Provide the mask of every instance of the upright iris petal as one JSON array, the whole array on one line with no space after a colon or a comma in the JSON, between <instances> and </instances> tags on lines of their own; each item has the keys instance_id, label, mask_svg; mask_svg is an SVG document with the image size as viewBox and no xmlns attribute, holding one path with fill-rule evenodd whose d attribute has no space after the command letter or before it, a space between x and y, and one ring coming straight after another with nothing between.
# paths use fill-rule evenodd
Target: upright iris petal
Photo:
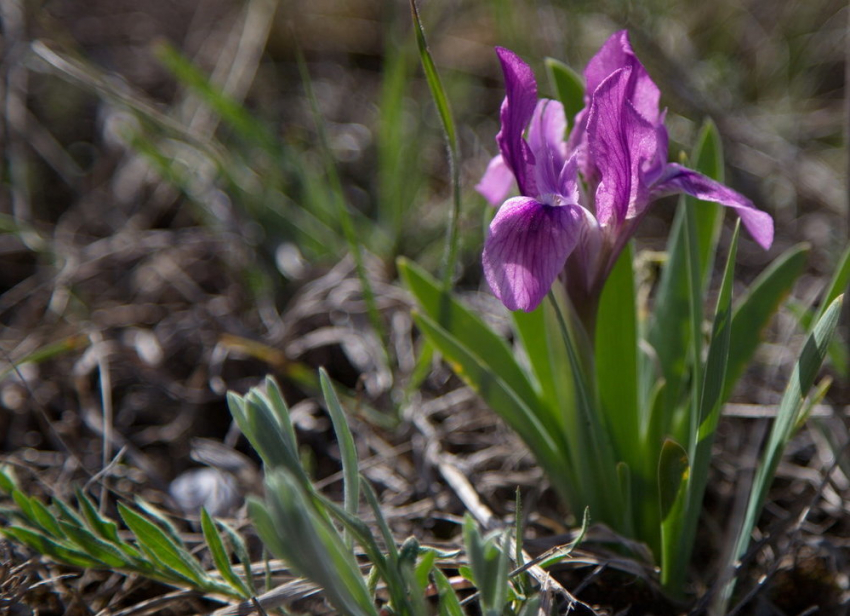
<instances>
[{"instance_id":1,"label":"upright iris petal","mask_svg":"<svg viewBox=\"0 0 850 616\"><path fill-rule=\"evenodd\" d=\"M497 48L497 54L501 63L506 83L506 95L500 111L501 129L496 138L502 156L508 168L513 172L521 194L527 195L534 194L535 190L533 180L529 173L529 169L534 163L534 157L529 146L523 138L523 134L533 114L537 101L537 85L530 67L511 51L503 48Z\"/></svg>"}]
</instances>

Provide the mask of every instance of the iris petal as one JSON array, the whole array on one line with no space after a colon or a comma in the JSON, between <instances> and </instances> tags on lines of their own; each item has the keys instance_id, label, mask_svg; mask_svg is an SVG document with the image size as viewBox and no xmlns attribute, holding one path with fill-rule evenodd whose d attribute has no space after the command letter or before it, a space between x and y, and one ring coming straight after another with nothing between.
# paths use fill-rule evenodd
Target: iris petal
<instances>
[{"instance_id":1,"label":"iris petal","mask_svg":"<svg viewBox=\"0 0 850 616\"><path fill-rule=\"evenodd\" d=\"M504 202L514 183L514 175L506 165L502 156L497 154L490 162L483 177L475 187L475 190L485 198L492 206L497 206Z\"/></svg>"},{"instance_id":2,"label":"iris petal","mask_svg":"<svg viewBox=\"0 0 850 616\"><path fill-rule=\"evenodd\" d=\"M516 197L505 202L490 225L490 232L485 245L482 258L485 277L494 293L509 310L532 311L538 306L563 268L567 258L574 248L580 236L585 219L577 205L549 206L527 197Z\"/></svg>"},{"instance_id":3,"label":"iris petal","mask_svg":"<svg viewBox=\"0 0 850 616\"><path fill-rule=\"evenodd\" d=\"M745 227L758 244L768 250L772 244L774 235L774 225L771 215L756 208L750 200L733 190L695 171L683 167L677 164L669 164L659 182L653 187L652 194L653 198L679 193L685 193L705 201L712 201L731 208L740 216Z\"/></svg>"},{"instance_id":4,"label":"iris petal","mask_svg":"<svg viewBox=\"0 0 850 616\"><path fill-rule=\"evenodd\" d=\"M626 68L614 72L599 86L594 94L588 118L587 132L589 161L599 182L595 197L596 215L601 225L618 227L627 219L632 218L641 212L650 200L645 179L645 172L658 166L657 159L666 159L666 130L663 126L650 123L634 106L629 96L632 69Z\"/></svg>"},{"instance_id":5,"label":"iris petal","mask_svg":"<svg viewBox=\"0 0 850 616\"><path fill-rule=\"evenodd\" d=\"M512 51L497 47L496 52L501 64L505 79L506 95L500 111L501 129L496 138L501 153L507 166L514 174L521 194L527 195L536 194L533 177L529 174L529 167L534 164L534 157L528 145L524 139L523 134L533 114L537 101L537 85L531 68Z\"/></svg>"},{"instance_id":6,"label":"iris petal","mask_svg":"<svg viewBox=\"0 0 850 616\"><path fill-rule=\"evenodd\" d=\"M631 68L628 96L639 113L650 122L655 123L659 121L659 109L660 91L632 50L627 31L623 30L615 33L610 37L599 51L589 62L584 72L588 97L594 93L604 80L614 72L622 68Z\"/></svg>"}]
</instances>

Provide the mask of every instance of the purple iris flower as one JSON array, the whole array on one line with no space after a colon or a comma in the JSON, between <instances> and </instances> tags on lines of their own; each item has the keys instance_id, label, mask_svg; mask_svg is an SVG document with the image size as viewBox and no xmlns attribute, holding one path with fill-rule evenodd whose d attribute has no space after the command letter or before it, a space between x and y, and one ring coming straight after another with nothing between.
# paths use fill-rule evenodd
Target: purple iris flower
<instances>
[{"instance_id":1,"label":"purple iris flower","mask_svg":"<svg viewBox=\"0 0 850 616\"><path fill-rule=\"evenodd\" d=\"M560 275L573 299L595 304L607 276L651 201L668 194L685 193L735 209L754 240L767 250L773 242L773 219L743 196L706 176L668 161L668 137L663 112L659 111L659 90L633 52L625 30L614 34L586 66L586 106L576 117L575 127L567 142L565 110L558 101L537 98L537 84L529 66L508 49L496 48L506 81L506 97L500 110L501 128L496 139L500 152L491 162L476 189L493 205L502 205L491 223L482 258L486 280L497 297L511 310L534 310ZM505 200L515 181L521 196Z\"/></svg>"}]
</instances>

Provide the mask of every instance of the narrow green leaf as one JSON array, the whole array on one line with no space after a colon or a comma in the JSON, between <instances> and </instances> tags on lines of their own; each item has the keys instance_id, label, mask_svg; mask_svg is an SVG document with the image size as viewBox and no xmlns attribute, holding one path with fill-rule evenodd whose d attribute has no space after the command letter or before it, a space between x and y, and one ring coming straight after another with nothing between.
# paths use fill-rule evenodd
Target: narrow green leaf
<instances>
[{"instance_id":1,"label":"narrow green leaf","mask_svg":"<svg viewBox=\"0 0 850 616\"><path fill-rule=\"evenodd\" d=\"M563 479L569 467L549 430L540 422L539 413L528 406L528 402L516 393L503 379L501 374L495 371L483 360L424 314L414 313L413 317L417 326L431 341L442 354L457 375L468 385L525 440L541 464L545 468L556 489L562 490L567 488ZM482 345L477 345L476 350L480 351Z\"/></svg>"},{"instance_id":2,"label":"narrow green leaf","mask_svg":"<svg viewBox=\"0 0 850 616\"><path fill-rule=\"evenodd\" d=\"M717 303L705 367L702 392L696 409L699 414L696 440L690 444L690 474L686 504L680 515L684 517L678 524L682 534L675 542L679 545L674 559L665 565L673 571L684 571L690 561L696 536L709 469L715 432L720 417L723 400L722 396L731 338L732 291L740 227L740 221L736 226L730 246ZM683 590L675 586L683 581L683 575L672 574L667 577L669 590L678 595ZM662 519L667 518L669 511L662 510ZM662 508L666 504L662 497Z\"/></svg>"},{"instance_id":3,"label":"narrow green leaf","mask_svg":"<svg viewBox=\"0 0 850 616\"><path fill-rule=\"evenodd\" d=\"M12 492L12 497L18 507L23 515L31 525L39 525L33 508L32 501L36 500L35 498L31 499L19 490L15 489ZM45 531L49 532L46 528Z\"/></svg>"},{"instance_id":4,"label":"narrow green leaf","mask_svg":"<svg viewBox=\"0 0 850 616\"><path fill-rule=\"evenodd\" d=\"M31 498L30 501L32 515L35 522L39 526L50 535L60 540L66 538L58 520L46 505L36 498Z\"/></svg>"},{"instance_id":5,"label":"narrow green leaf","mask_svg":"<svg viewBox=\"0 0 850 616\"><path fill-rule=\"evenodd\" d=\"M427 585L432 571L435 567L436 558L437 556L435 552L431 550L420 549L419 550L419 559L415 568L415 575L417 583L421 588L425 588Z\"/></svg>"},{"instance_id":6,"label":"narrow green leaf","mask_svg":"<svg viewBox=\"0 0 850 616\"><path fill-rule=\"evenodd\" d=\"M104 564L97 559L79 550L69 547L62 542L57 541L38 531L23 527L11 526L0 529L0 533L10 538L26 545L41 554L49 556L58 561L78 567L100 569L104 568Z\"/></svg>"},{"instance_id":7,"label":"narrow green leaf","mask_svg":"<svg viewBox=\"0 0 850 616\"><path fill-rule=\"evenodd\" d=\"M263 460L264 464L268 469L285 468L299 476L306 485L307 479L296 453L292 449L283 429L280 424L275 413L262 399L258 394L244 398L229 394L228 401L232 414L240 429Z\"/></svg>"},{"instance_id":8,"label":"narrow green leaf","mask_svg":"<svg viewBox=\"0 0 850 616\"><path fill-rule=\"evenodd\" d=\"M452 188L452 206L447 227L442 280L444 289L450 289L459 244L458 225L461 201L459 149L456 130L449 103L438 72L428 47L416 0L410 0L410 4L420 59L432 98L437 108L445 135Z\"/></svg>"},{"instance_id":9,"label":"narrow green leaf","mask_svg":"<svg viewBox=\"0 0 850 616\"><path fill-rule=\"evenodd\" d=\"M733 314L731 339L728 363L722 398L727 399L738 380L748 365L760 342L764 329L784 298L788 295L796 280L804 269L808 255L808 246L801 244L790 248L779 257L751 284L747 293L737 304Z\"/></svg>"},{"instance_id":10,"label":"narrow green leaf","mask_svg":"<svg viewBox=\"0 0 850 616\"><path fill-rule=\"evenodd\" d=\"M574 126L574 119L577 113L583 109L585 105L584 95L586 91L582 77L567 65L553 58L545 58L545 66L549 79L559 101L563 104L566 117L569 123L568 129L572 130Z\"/></svg>"},{"instance_id":11,"label":"narrow green leaf","mask_svg":"<svg viewBox=\"0 0 850 616\"><path fill-rule=\"evenodd\" d=\"M98 538L91 532L83 527L64 521L60 523L65 535L85 553L102 562L104 566L111 568L124 568L143 569L145 568L114 546Z\"/></svg>"},{"instance_id":12,"label":"narrow green leaf","mask_svg":"<svg viewBox=\"0 0 850 616\"><path fill-rule=\"evenodd\" d=\"M388 559L393 566L397 566L399 556L394 537L384 516L374 490L369 482L366 478L361 476L361 481L365 498L372 511L380 531L387 550Z\"/></svg>"},{"instance_id":13,"label":"narrow green leaf","mask_svg":"<svg viewBox=\"0 0 850 616\"><path fill-rule=\"evenodd\" d=\"M224 521L219 520L218 524L225 533L235 554L242 565L244 574L244 580L247 584L251 596L256 596L258 593L254 582L252 570L252 563L245 542L239 533Z\"/></svg>"},{"instance_id":14,"label":"narrow green leaf","mask_svg":"<svg viewBox=\"0 0 850 616\"><path fill-rule=\"evenodd\" d=\"M735 547L727 564L730 569L745 553L749 545L752 531L757 522L786 445L793 435L793 430L798 424L805 400L825 357L840 316L844 295L839 295L829 306L808 337L792 373L782 399L752 484L745 515L738 532ZM735 585L735 579L728 581L719 595L714 607L724 613Z\"/></svg>"},{"instance_id":15,"label":"narrow green leaf","mask_svg":"<svg viewBox=\"0 0 850 616\"><path fill-rule=\"evenodd\" d=\"M599 305L595 338L595 361L597 385L602 409L607 418L605 425L610 426L619 459L627 461L630 466L641 464L643 458L643 444L637 436L640 432L638 402L639 391L638 364L639 334L638 330L633 263L633 251L630 244L621 254L604 287ZM646 465L640 472L649 476L651 466Z\"/></svg>"},{"instance_id":16,"label":"narrow green leaf","mask_svg":"<svg viewBox=\"0 0 850 616\"><path fill-rule=\"evenodd\" d=\"M174 541L170 535L148 519L119 502L118 506L121 517L129 529L133 532L139 545L155 563L174 572L179 576L198 586L203 587L207 586L206 574L192 555Z\"/></svg>"},{"instance_id":17,"label":"narrow green leaf","mask_svg":"<svg viewBox=\"0 0 850 616\"><path fill-rule=\"evenodd\" d=\"M325 370L322 367L319 371L322 391L326 402L327 409L331 417L337 441L339 445L344 479L343 484L345 509L352 515L357 515L360 495L360 478L358 466L358 458L355 442L337 395Z\"/></svg>"},{"instance_id":18,"label":"narrow green leaf","mask_svg":"<svg viewBox=\"0 0 850 616\"><path fill-rule=\"evenodd\" d=\"M515 329L528 358L532 374L536 379L536 389L539 389L541 402L548 408L550 418L547 423L551 421L553 425L559 425L562 431L570 431L569 414L563 411L563 400L571 400L575 395L569 369L567 351L560 336L554 336L550 333L557 330L556 318L553 307L548 302L544 302L532 312L516 311L511 313Z\"/></svg>"},{"instance_id":19,"label":"narrow green leaf","mask_svg":"<svg viewBox=\"0 0 850 616\"><path fill-rule=\"evenodd\" d=\"M717 303L703 381L703 388L700 402L699 425L699 443L703 442L705 438L713 436L719 416L720 407L723 401L723 393L731 342L732 326L732 289L734 278L734 270L740 226L740 221L736 226L730 247L723 279Z\"/></svg>"},{"instance_id":20,"label":"narrow green leaf","mask_svg":"<svg viewBox=\"0 0 850 616\"><path fill-rule=\"evenodd\" d=\"M425 314L436 324L465 348L474 350L475 354L523 400L533 404L537 396L527 377L517 363L513 353L502 337L498 335L477 316L465 307L450 294L441 289L436 281L416 264L402 257L398 262L399 273L405 285L414 296Z\"/></svg>"},{"instance_id":21,"label":"narrow green leaf","mask_svg":"<svg viewBox=\"0 0 850 616\"><path fill-rule=\"evenodd\" d=\"M685 197L686 207L692 207L696 224L700 270L703 289L708 284L714 261L717 244L725 212L725 208L717 203L702 201L692 197ZM711 119L706 119L701 128L691 158L693 168L708 177L722 183L724 179L724 161L722 143L718 129Z\"/></svg>"},{"instance_id":22,"label":"narrow green leaf","mask_svg":"<svg viewBox=\"0 0 850 616\"><path fill-rule=\"evenodd\" d=\"M265 381L266 385L266 397L269 406L274 412L283 431L283 435L289 449L293 452L298 452L298 446L296 434L290 415L289 410L277 381L271 376L267 376Z\"/></svg>"},{"instance_id":23,"label":"narrow green leaf","mask_svg":"<svg viewBox=\"0 0 850 616\"><path fill-rule=\"evenodd\" d=\"M154 521L159 524L170 537L174 543L180 547L185 549L185 545L182 537L180 533L169 518L167 514L137 494L133 499L137 506Z\"/></svg>"},{"instance_id":24,"label":"narrow green leaf","mask_svg":"<svg viewBox=\"0 0 850 616\"><path fill-rule=\"evenodd\" d=\"M90 529L99 537L108 543L118 546L122 551L130 557L136 559L142 558L142 554L135 548L121 539L118 532L118 528L115 522L101 516L92 502L89 498L82 490L78 488L75 493L79 505Z\"/></svg>"},{"instance_id":25,"label":"narrow green leaf","mask_svg":"<svg viewBox=\"0 0 850 616\"><path fill-rule=\"evenodd\" d=\"M682 548L681 541L687 497L690 468L687 452L683 447L671 439L666 439L662 447L658 470L658 485L661 516L661 582L671 593L678 593L685 578L685 569L681 566L679 554Z\"/></svg>"},{"instance_id":26,"label":"narrow green leaf","mask_svg":"<svg viewBox=\"0 0 850 616\"><path fill-rule=\"evenodd\" d=\"M58 515L58 519L80 526L84 526L85 522L78 512L73 509L65 502L61 499L55 497L52 501L52 505L56 508Z\"/></svg>"},{"instance_id":27,"label":"narrow green leaf","mask_svg":"<svg viewBox=\"0 0 850 616\"><path fill-rule=\"evenodd\" d=\"M9 494L15 489L16 489L16 485L12 477L6 470L11 468L4 465L0 465L0 491Z\"/></svg>"},{"instance_id":28,"label":"narrow green leaf","mask_svg":"<svg viewBox=\"0 0 850 616\"><path fill-rule=\"evenodd\" d=\"M841 256L839 260L829 284L821 298L821 303L817 313L814 319L815 323L819 322L825 312L832 302L850 286L850 247L848 247Z\"/></svg>"},{"instance_id":29,"label":"narrow green leaf","mask_svg":"<svg viewBox=\"0 0 850 616\"><path fill-rule=\"evenodd\" d=\"M433 578L438 591L439 607L439 612L440 616L465 616L464 612L457 596L448 579L439 568L434 567L432 571Z\"/></svg>"},{"instance_id":30,"label":"narrow green leaf","mask_svg":"<svg viewBox=\"0 0 850 616\"><path fill-rule=\"evenodd\" d=\"M215 564L223 579L242 597L247 598L252 595L241 578L234 571L227 551L216 528L213 520L205 508L201 508L201 516L202 532Z\"/></svg>"},{"instance_id":31,"label":"narrow green leaf","mask_svg":"<svg viewBox=\"0 0 850 616\"><path fill-rule=\"evenodd\" d=\"M690 469L687 453L683 447L671 439L666 439L662 447L658 470L658 483L662 522L668 518L681 494L689 475Z\"/></svg>"},{"instance_id":32,"label":"narrow green leaf","mask_svg":"<svg viewBox=\"0 0 850 616\"><path fill-rule=\"evenodd\" d=\"M669 415L679 399L689 355L691 329L689 323L690 312L685 227L686 208L681 202L676 213L667 244L667 259L659 282L647 335L647 340L655 352L663 379L666 385L662 403L659 407L664 417L650 419L650 423L666 429ZM649 377L653 383L656 379L656 375L650 372Z\"/></svg>"},{"instance_id":33,"label":"narrow green leaf","mask_svg":"<svg viewBox=\"0 0 850 616\"><path fill-rule=\"evenodd\" d=\"M269 509L250 503L252 516L256 513L255 523L264 543L301 575L322 586L325 590L329 601L340 611L355 616L376 616L376 612L368 589L353 555L334 527L316 511L311 499L296 478L283 468L270 474L266 479ZM337 508L346 516L350 517L343 509Z\"/></svg>"},{"instance_id":34,"label":"narrow green leaf","mask_svg":"<svg viewBox=\"0 0 850 616\"><path fill-rule=\"evenodd\" d=\"M497 545L495 535L485 540L482 536L477 525L471 515L467 513L464 517L463 528L463 537L473 579L479 591L479 599L482 611L487 616L496 616L500 615L507 599L508 575L508 561L506 552ZM506 544L506 539L510 531L507 528L502 536L502 545Z\"/></svg>"}]
</instances>

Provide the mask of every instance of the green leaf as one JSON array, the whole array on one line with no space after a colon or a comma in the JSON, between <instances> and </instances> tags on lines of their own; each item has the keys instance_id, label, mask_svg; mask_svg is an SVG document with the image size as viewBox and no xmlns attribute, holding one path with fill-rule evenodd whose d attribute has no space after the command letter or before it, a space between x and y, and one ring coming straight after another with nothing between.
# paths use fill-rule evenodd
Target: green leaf
<instances>
[{"instance_id":1,"label":"green leaf","mask_svg":"<svg viewBox=\"0 0 850 616\"><path fill-rule=\"evenodd\" d=\"M564 412L562 401L573 399L575 395L568 362L568 353L560 335L552 336L551 332L558 330L553 306L548 302L544 302L532 312L516 311L511 313L515 329L529 360L531 371L536 380L542 402L548 412L547 424L559 425L562 431L570 430L569 414Z\"/></svg>"},{"instance_id":2,"label":"green leaf","mask_svg":"<svg viewBox=\"0 0 850 616\"><path fill-rule=\"evenodd\" d=\"M720 417L723 400L722 396L731 338L732 291L740 226L740 221L736 226L728 254L723 278L718 298L705 368L700 399L693 407L698 413L698 425L696 431L696 440L690 443L690 474L686 504L678 513L683 518L672 525L682 532L678 539L670 537L668 541L678 545L674 559L664 565L671 571L665 575L669 590L675 594L680 594L684 576L679 573L686 570L692 554L708 475L715 432ZM668 517L673 502L666 502L662 491L662 520Z\"/></svg>"},{"instance_id":3,"label":"green leaf","mask_svg":"<svg viewBox=\"0 0 850 616\"><path fill-rule=\"evenodd\" d=\"M221 574L223 579L233 587L242 597L247 598L252 595L243 581L234 571L228 554L213 520L205 508L201 508L201 517L202 531L216 567Z\"/></svg>"},{"instance_id":4,"label":"green leaf","mask_svg":"<svg viewBox=\"0 0 850 616\"><path fill-rule=\"evenodd\" d=\"M681 496L690 472L690 466L687 453L683 447L671 439L667 439L662 446L658 469L658 480L659 496L661 507L661 521L667 520Z\"/></svg>"},{"instance_id":5,"label":"green leaf","mask_svg":"<svg viewBox=\"0 0 850 616\"><path fill-rule=\"evenodd\" d=\"M61 540L65 538L64 533L55 515L41 502L36 498L30 498L31 511L33 516L33 521L40 527L53 537Z\"/></svg>"},{"instance_id":6,"label":"green leaf","mask_svg":"<svg viewBox=\"0 0 850 616\"><path fill-rule=\"evenodd\" d=\"M51 557L57 561L84 568L91 568L100 569L104 568L104 564L97 559L65 544L55 540L38 531L23 527L11 526L0 529L0 533L10 538L23 543L37 552Z\"/></svg>"},{"instance_id":7,"label":"green leaf","mask_svg":"<svg viewBox=\"0 0 850 616\"><path fill-rule=\"evenodd\" d=\"M717 303L703 381L703 388L699 406L699 417L698 446L713 437L720 414L720 407L724 400L723 393L732 335L732 288L734 280L734 270L740 226L738 222L730 247L723 279ZM711 441L706 444L706 456L710 453ZM708 456L705 460L706 471L708 464ZM695 463L701 465L698 456Z\"/></svg>"},{"instance_id":8,"label":"green leaf","mask_svg":"<svg viewBox=\"0 0 850 616\"><path fill-rule=\"evenodd\" d=\"M687 367L692 362L695 324L692 319L693 298L700 298L709 280L718 238L725 209L714 203L700 201L690 197L682 197L668 238L667 251L668 257L656 294L647 340L656 352L666 387L664 391L665 399L661 407L665 416L660 423L665 426L669 423L671 414L680 401ZM717 181L723 181L722 145L716 127L709 119L703 125L691 158L695 170ZM645 384L644 391L651 390L652 384ZM689 248L688 233L693 246ZM657 417L649 421L658 424ZM689 253L693 257L689 266Z\"/></svg>"},{"instance_id":9,"label":"green leaf","mask_svg":"<svg viewBox=\"0 0 850 616\"><path fill-rule=\"evenodd\" d=\"M662 377L666 385L663 394L663 403L658 406L664 417L650 419L651 425L657 425L662 433L654 436L663 437L663 432L667 428L669 417L680 396L684 376L688 362L691 332L690 323L690 291L688 285L688 271L685 232L686 207L681 201L674 219L667 246L667 259L659 282L647 335L647 340L655 352ZM649 390L656 379L656 374L648 374L652 381L644 389Z\"/></svg>"},{"instance_id":10,"label":"green leaf","mask_svg":"<svg viewBox=\"0 0 850 616\"><path fill-rule=\"evenodd\" d=\"M434 567L432 571L433 578L438 591L439 609L440 616L465 616L465 615L457 596L448 579L439 568Z\"/></svg>"},{"instance_id":11,"label":"green leaf","mask_svg":"<svg viewBox=\"0 0 850 616\"><path fill-rule=\"evenodd\" d=\"M322 391L325 399L328 411L331 417L336 437L340 450L344 480L343 484L345 509L352 515L357 515L359 503L360 489L357 451L353 436L346 420L345 414L340 404L339 399L325 370L322 367L319 371Z\"/></svg>"},{"instance_id":12,"label":"green leaf","mask_svg":"<svg viewBox=\"0 0 850 616\"><path fill-rule=\"evenodd\" d=\"M443 262L443 289L450 289L459 244L458 225L461 202L459 152L457 133L446 93L428 47L423 26L415 0L409 0L420 59L430 92L438 112L445 135L452 188L452 204L446 236L446 244Z\"/></svg>"},{"instance_id":13,"label":"green leaf","mask_svg":"<svg viewBox=\"0 0 850 616\"><path fill-rule=\"evenodd\" d=\"M11 475L7 473L7 469L10 469L10 467L5 465L0 465L0 491L10 494L15 488L16 490L16 485Z\"/></svg>"},{"instance_id":14,"label":"green leaf","mask_svg":"<svg viewBox=\"0 0 850 616\"><path fill-rule=\"evenodd\" d=\"M638 352L639 346L633 264L633 251L630 244L621 254L603 289L598 310L595 340L595 358L597 384L602 410L607 418L605 424L610 427L619 459L627 461L630 466L642 464L644 448L641 441L640 414L638 407L639 386L638 377ZM641 473L649 477L651 466L642 465Z\"/></svg>"},{"instance_id":15,"label":"green leaf","mask_svg":"<svg viewBox=\"0 0 850 616\"><path fill-rule=\"evenodd\" d=\"M296 453L292 448L288 435L277 419L277 415L257 393L242 398L229 391L228 401L232 414L240 429L263 460L264 464L268 469L285 468L300 478L304 484L309 483Z\"/></svg>"},{"instance_id":16,"label":"green leaf","mask_svg":"<svg viewBox=\"0 0 850 616\"><path fill-rule=\"evenodd\" d=\"M415 263L401 257L398 261L399 272L405 285L414 296L425 314L463 346L474 351L520 398L527 401L531 404L537 399L537 395L516 360L514 354L502 337L498 335L477 316L465 307L450 294L441 289L436 281Z\"/></svg>"},{"instance_id":17,"label":"green leaf","mask_svg":"<svg viewBox=\"0 0 850 616\"><path fill-rule=\"evenodd\" d=\"M550 431L540 420L540 413L528 406L528 402L516 393L490 365L424 314L414 313L413 317L417 326L442 354L457 375L468 385L505 421L524 439L546 471L556 489L565 490L564 474L569 468ZM475 349L480 352L482 344Z\"/></svg>"},{"instance_id":18,"label":"green leaf","mask_svg":"<svg viewBox=\"0 0 850 616\"><path fill-rule=\"evenodd\" d=\"M244 575L244 580L247 584L251 596L256 596L258 593L254 583L252 568L252 563L245 542L239 533L224 521L219 520L218 523L221 529L225 532L233 550L243 567Z\"/></svg>"},{"instance_id":19,"label":"green leaf","mask_svg":"<svg viewBox=\"0 0 850 616\"><path fill-rule=\"evenodd\" d=\"M745 515L738 532L735 547L727 564L730 568L747 551L752 531L757 522L786 445L793 435L793 431L799 424L800 415L805 411L805 399L823 362L840 316L843 299L842 294L831 303L808 337L792 373L782 399L752 484ZM732 578L718 595L716 606L723 614L736 582Z\"/></svg>"},{"instance_id":20,"label":"green leaf","mask_svg":"<svg viewBox=\"0 0 850 616\"><path fill-rule=\"evenodd\" d=\"M804 345L785 393L768 444L767 452L768 458L781 455L781 451L775 451L774 447L779 444L784 444L791 437L791 431L797 420L798 412L790 412L790 409L798 409L802 407L803 399L809 392L826 355L829 343L834 333L838 322L843 301L843 296L839 296L830 305L816 325Z\"/></svg>"},{"instance_id":21,"label":"green leaf","mask_svg":"<svg viewBox=\"0 0 850 616\"><path fill-rule=\"evenodd\" d=\"M119 502L118 505L120 516L135 536L139 546L155 563L175 573L179 576L202 588L209 585L204 570L191 554L175 542L171 536L145 517Z\"/></svg>"},{"instance_id":22,"label":"green leaf","mask_svg":"<svg viewBox=\"0 0 850 616\"><path fill-rule=\"evenodd\" d=\"M574 128L574 119L577 113L583 109L585 105L584 97L585 89L582 77L567 65L553 58L546 58L544 62L549 79L559 101L563 104L570 131Z\"/></svg>"},{"instance_id":23,"label":"green leaf","mask_svg":"<svg viewBox=\"0 0 850 616\"><path fill-rule=\"evenodd\" d=\"M399 558L398 550L396 546L394 538L385 518L382 511L376 495L371 485L365 477L361 477L364 495L372 511L381 534L388 553L388 559L393 566L397 566Z\"/></svg>"},{"instance_id":24,"label":"green leaf","mask_svg":"<svg viewBox=\"0 0 850 616\"><path fill-rule=\"evenodd\" d=\"M700 271L703 288L708 284L714 260L715 253L725 211L725 207L713 202L701 201L689 196L685 198L686 206L693 209L696 226ZM691 158L693 168L708 177L722 183L724 179L724 159L719 131L711 119L705 119L699 134Z\"/></svg>"},{"instance_id":25,"label":"green leaf","mask_svg":"<svg viewBox=\"0 0 850 616\"><path fill-rule=\"evenodd\" d=\"M415 574L418 585L423 588L427 586L430 575L436 561L437 554L432 550L423 549L420 547L418 551L419 556L419 560L416 565L415 570Z\"/></svg>"},{"instance_id":26,"label":"green leaf","mask_svg":"<svg viewBox=\"0 0 850 616\"><path fill-rule=\"evenodd\" d=\"M278 384L276 380L271 376L267 376L265 381L266 387L266 394L264 397L267 401L268 406L272 409L282 429L282 434L289 450L297 457L298 447L296 434L288 407Z\"/></svg>"},{"instance_id":27,"label":"green leaf","mask_svg":"<svg viewBox=\"0 0 850 616\"><path fill-rule=\"evenodd\" d=\"M101 516L90 499L81 489L77 488L75 492L79 506L83 514L90 529L99 537L109 543L117 546L126 554L134 559L138 559L142 558L142 554L134 547L122 540L119 535L117 525L112 521Z\"/></svg>"},{"instance_id":28,"label":"green leaf","mask_svg":"<svg viewBox=\"0 0 850 616\"><path fill-rule=\"evenodd\" d=\"M658 485L661 516L661 581L663 586L675 594L679 591L685 576L685 571L680 562L681 541L687 497L690 468L687 452L683 447L671 439L666 439L662 447L658 469Z\"/></svg>"},{"instance_id":29,"label":"green leaf","mask_svg":"<svg viewBox=\"0 0 850 616\"><path fill-rule=\"evenodd\" d=\"M266 546L283 559L298 573L323 587L330 602L341 612L355 616L377 616L370 594L356 561L340 535L324 516L319 514L299 481L288 471L280 469L267 476L268 509L254 501L249 502L249 509L258 531Z\"/></svg>"},{"instance_id":30,"label":"green leaf","mask_svg":"<svg viewBox=\"0 0 850 616\"><path fill-rule=\"evenodd\" d=\"M822 298L820 307L815 317L814 322L819 322L828 308L838 296L844 292L850 285L850 247L848 247L841 256L832 278Z\"/></svg>"},{"instance_id":31,"label":"green leaf","mask_svg":"<svg viewBox=\"0 0 850 616\"><path fill-rule=\"evenodd\" d=\"M737 304L733 316L729 357L722 399L727 399L741 375L747 367L760 342L764 329L784 298L788 295L796 280L803 271L808 255L808 246L801 244L790 248L779 257L751 284L747 293Z\"/></svg>"},{"instance_id":32,"label":"green leaf","mask_svg":"<svg viewBox=\"0 0 850 616\"><path fill-rule=\"evenodd\" d=\"M464 517L463 528L463 537L473 579L479 591L481 608L485 616L500 616L507 600L508 574L508 562L507 555L496 543L495 535L486 540L483 539L474 520L468 512ZM506 529L504 536L506 539L508 531Z\"/></svg>"},{"instance_id":33,"label":"green leaf","mask_svg":"<svg viewBox=\"0 0 850 616\"><path fill-rule=\"evenodd\" d=\"M182 548L186 548L180 533L169 518L167 514L137 494L134 498L135 504L146 514L163 528L166 533L171 537L172 541Z\"/></svg>"},{"instance_id":34,"label":"green leaf","mask_svg":"<svg viewBox=\"0 0 850 616\"><path fill-rule=\"evenodd\" d=\"M60 522L65 535L85 553L103 563L102 567L122 569L132 568L144 570L144 566L136 562L116 547L98 538L91 532L83 527L66 522Z\"/></svg>"}]
</instances>

